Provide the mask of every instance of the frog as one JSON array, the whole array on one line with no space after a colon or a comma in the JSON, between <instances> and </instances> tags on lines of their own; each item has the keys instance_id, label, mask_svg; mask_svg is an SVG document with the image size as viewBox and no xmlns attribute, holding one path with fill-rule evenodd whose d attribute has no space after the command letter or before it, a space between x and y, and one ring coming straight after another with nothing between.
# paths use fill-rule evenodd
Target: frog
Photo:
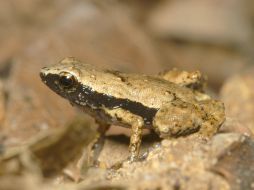
<instances>
[{"instance_id":1,"label":"frog","mask_svg":"<svg viewBox=\"0 0 254 190\"><path fill-rule=\"evenodd\" d=\"M143 129L149 129L156 133L160 138L176 138L196 134L201 137L205 138L209 138L216 134L225 120L225 108L223 102L212 98L204 93L204 87L203 82L205 81L200 72L189 72L177 70L172 70L166 71L157 75L150 75L134 73L127 73L105 68L100 68L91 64L82 62L73 57L67 57L56 64L41 68L40 75L42 82L57 94L66 99L74 106L79 108L94 118L99 125L98 130L100 137L105 136L106 131L113 125L117 126L126 127L131 129L128 161L133 162L139 160L139 155L142 138L142 133Z\"/></svg>"}]
</instances>

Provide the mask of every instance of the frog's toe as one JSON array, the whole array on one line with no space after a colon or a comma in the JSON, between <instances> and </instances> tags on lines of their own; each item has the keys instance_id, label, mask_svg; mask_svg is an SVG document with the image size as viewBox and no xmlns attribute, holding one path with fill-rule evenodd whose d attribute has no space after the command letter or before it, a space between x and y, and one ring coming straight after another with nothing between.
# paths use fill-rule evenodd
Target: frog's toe
<instances>
[{"instance_id":1,"label":"frog's toe","mask_svg":"<svg viewBox=\"0 0 254 190\"><path fill-rule=\"evenodd\" d=\"M138 161L139 157L138 156L130 155L127 159L128 164L129 163L132 163Z\"/></svg>"}]
</instances>

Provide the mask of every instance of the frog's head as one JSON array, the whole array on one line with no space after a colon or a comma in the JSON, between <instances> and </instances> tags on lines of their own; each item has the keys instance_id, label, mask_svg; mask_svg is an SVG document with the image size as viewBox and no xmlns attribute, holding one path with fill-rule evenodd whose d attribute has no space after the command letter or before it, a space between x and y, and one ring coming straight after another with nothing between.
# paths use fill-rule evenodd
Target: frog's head
<instances>
[{"instance_id":1,"label":"frog's head","mask_svg":"<svg viewBox=\"0 0 254 190\"><path fill-rule=\"evenodd\" d=\"M79 72L78 70L73 68L73 65L63 60L59 64L47 67L42 68L40 72L40 76L43 82L52 90L58 94L64 97L66 97L66 95L70 94L76 91L79 81L78 83L79 76Z\"/></svg>"},{"instance_id":2,"label":"frog's head","mask_svg":"<svg viewBox=\"0 0 254 190\"><path fill-rule=\"evenodd\" d=\"M63 60L58 64L42 68L40 72L40 76L43 82L52 90L59 95L69 100L71 103L78 104L83 101L86 98L83 92L86 91L88 92L88 86L84 86L84 82L80 79L84 79L83 75L88 74L85 72L89 72L89 68L83 68L87 65L79 63L79 61L74 58L66 58Z\"/></svg>"}]
</instances>

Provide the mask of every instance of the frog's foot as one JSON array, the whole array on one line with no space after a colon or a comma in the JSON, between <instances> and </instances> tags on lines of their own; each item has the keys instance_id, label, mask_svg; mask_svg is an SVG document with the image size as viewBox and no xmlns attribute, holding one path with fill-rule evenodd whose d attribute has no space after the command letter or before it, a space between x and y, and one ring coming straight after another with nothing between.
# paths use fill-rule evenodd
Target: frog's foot
<instances>
[{"instance_id":1,"label":"frog's foot","mask_svg":"<svg viewBox=\"0 0 254 190\"><path fill-rule=\"evenodd\" d=\"M126 160L120 161L116 163L108 169L115 170L117 170L121 168L122 168L125 163L130 164L134 163L135 162L141 162L145 161L148 156L150 152L160 147L162 145L159 143L157 143L155 144L147 150L141 155L136 157L129 156Z\"/></svg>"},{"instance_id":2,"label":"frog's foot","mask_svg":"<svg viewBox=\"0 0 254 190\"><path fill-rule=\"evenodd\" d=\"M120 161L111 166L109 169L113 170L117 170L121 168L122 168L125 163L130 164L134 163L135 162L140 162L144 161L146 157L143 157L143 154L141 157L137 157L133 158L134 157L129 156L126 160Z\"/></svg>"},{"instance_id":3,"label":"frog's foot","mask_svg":"<svg viewBox=\"0 0 254 190\"><path fill-rule=\"evenodd\" d=\"M126 162L130 164L136 162L143 160L140 158L142 157L137 156L133 156L131 155L123 162Z\"/></svg>"},{"instance_id":4,"label":"frog's foot","mask_svg":"<svg viewBox=\"0 0 254 190\"><path fill-rule=\"evenodd\" d=\"M130 155L127 159L128 164L129 163L132 163L139 160L139 159L138 155Z\"/></svg>"}]
</instances>

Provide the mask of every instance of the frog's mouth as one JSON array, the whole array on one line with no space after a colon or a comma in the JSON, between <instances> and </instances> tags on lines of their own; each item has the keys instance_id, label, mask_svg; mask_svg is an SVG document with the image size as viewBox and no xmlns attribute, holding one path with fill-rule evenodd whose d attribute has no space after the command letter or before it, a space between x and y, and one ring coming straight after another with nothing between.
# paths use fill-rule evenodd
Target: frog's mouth
<instances>
[{"instance_id":1,"label":"frog's mouth","mask_svg":"<svg viewBox=\"0 0 254 190\"><path fill-rule=\"evenodd\" d=\"M57 81L57 77L58 78L56 74L47 74L43 72L43 69L40 73L40 76L43 83L45 84L51 89L56 92L58 90L54 87L56 87L55 81Z\"/></svg>"}]
</instances>

